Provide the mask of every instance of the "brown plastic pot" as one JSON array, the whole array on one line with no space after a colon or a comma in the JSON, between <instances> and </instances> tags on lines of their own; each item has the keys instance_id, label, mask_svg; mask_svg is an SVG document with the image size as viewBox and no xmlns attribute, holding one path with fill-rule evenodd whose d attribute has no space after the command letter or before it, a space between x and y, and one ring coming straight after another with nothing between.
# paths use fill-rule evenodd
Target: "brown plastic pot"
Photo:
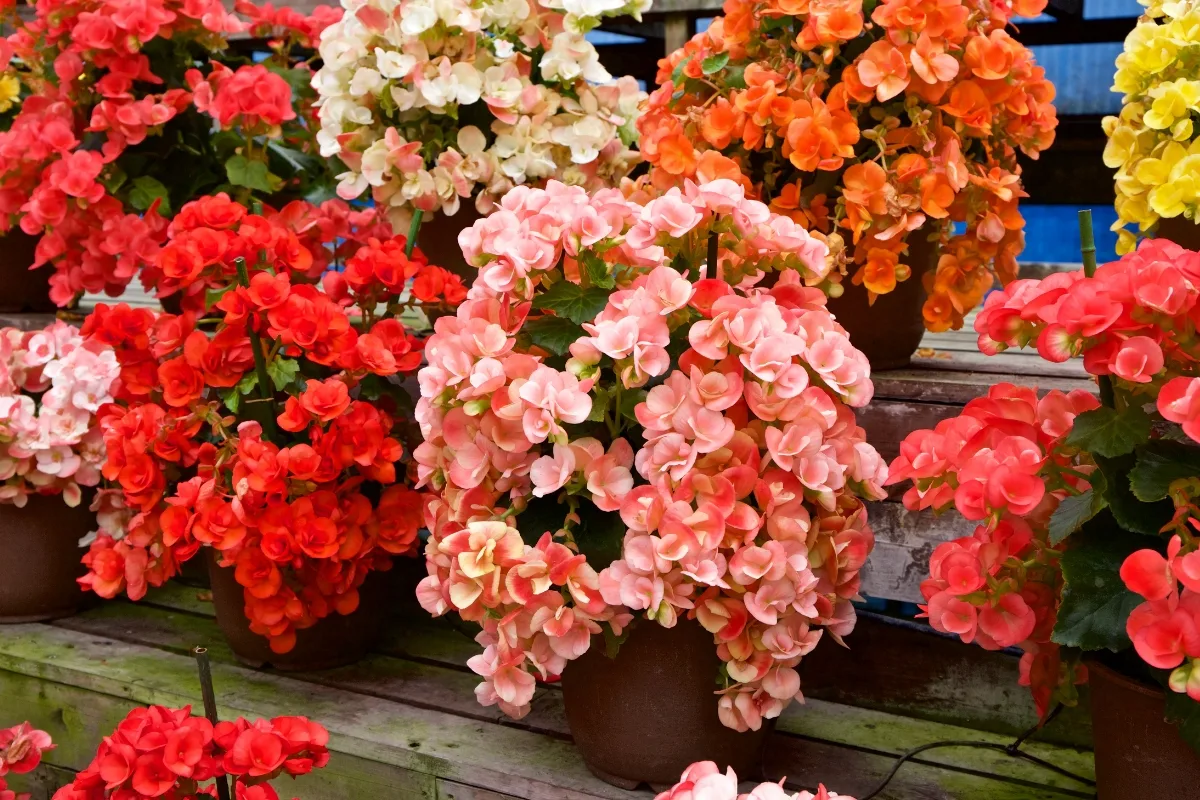
<instances>
[{"instance_id":1,"label":"brown plastic pot","mask_svg":"<svg viewBox=\"0 0 1200 800\"><path fill-rule=\"evenodd\" d=\"M927 295L922 280L924 273L935 267L939 254L938 243L928 241L929 230L922 228L911 233L907 239L909 254L901 260L913 270L908 280L899 283L892 292L878 296L873 305L869 301L869 292L861 285L855 285L848 277L842 284L844 291L841 297L828 299L828 308L847 331L853 344L868 357L873 371L904 368L908 366L925 333L923 306Z\"/></svg>"},{"instance_id":2,"label":"brown plastic pot","mask_svg":"<svg viewBox=\"0 0 1200 800\"><path fill-rule=\"evenodd\" d=\"M67 506L60 495L32 495L23 509L10 504L0 504L0 623L18 623L42 621L71 615L78 610L85 596L77 581L86 571L81 562L83 553L78 541L95 527L95 516L89 509L89 498L74 508Z\"/></svg>"},{"instance_id":3,"label":"brown plastic pot","mask_svg":"<svg viewBox=\"0 0 1200 800\"><path fill-rule=\"evenodd\" d=\"M417 244L430 264L442 267L460 276L467 287L471 286L479 270L466 262L458 242L458 234L464 229L471 226L482 216L475 208L473 202L468 200L461 205L457 213L452 216L439 213L425 219L418 233Z\"/></svg>"},{"instance_id":4,"label":"brown plastic pot","mask_svg":"<svg viewBox=\"0 0 1200 800\"><path fill-rule=\"evenodd\" d=\"M681 619L671 630L647 621L637 623L613 660L607 656L603 639L596 637L586 655L569 663L561 678L566 715L573 738L589 770L603 781L630 790L645 782L656 788L674 784L687 766L701 760L714 760L723 769L731 765L740 777L751 780L762 775L762 753L769 730L767 725L757 732L738 733L719 722L715 682L720 664L712 636L695 621Z\"/></svg>"},{"instance_id":5,"label":"brown plastic pot","mask_svg":"<svg viewBox=\"0 0 1200 800\"><path fill-rule=\"evenodd\" d=\"M58 309L51 300L49 278L54 272L48 265L31 272L39 238L26 234L17 227L0 236L0 308L1 313L51 313Z\"/></svg>"},{"instance_id":6,"label":"brown plastic pot","mask_svg":"<svg viewBox=\"0 0 1200 800\"><path fill-rule=\"evenodd\" d=\"M234 655L240 662L254 668L270 666L282 671L310 671L336 668L361 660L381 638L389 606L389 582L385 574L373 571L360 589L359 609L348 615L332 613L309 628L297 631L295 648L281 655L272 651L266 638L253 632L246 617L243 587L237 583L234 568L218 566L215 552L208 548L210 582L216 620Z\"/></svg>"},{"instance_id":7,"label":"brown plastic pot","mask_svg":"<svg viewBox=\"0 0 1200 800\"><path fill-rule=\"evenodd\" d=\"M1165 721L1165 699L1163 691L1130 679L1102 664L1088 663L1098 800L1123 800L1136 797L1188 798L1200 795L1200 758L1180 736L1175 726Z\"/></svg>"},{"instance_id":8,"label":"brown plastic pot","mask_svg":"<svg viewBox=\"0 0 1200 800\"><path fill-rule=\"evenodd\" d=\"M1155 238L1164 238L1192 251L1200 251L1200 226L1184 217L1177 217L1160 219Z\"/></svg>"}]
</instances>

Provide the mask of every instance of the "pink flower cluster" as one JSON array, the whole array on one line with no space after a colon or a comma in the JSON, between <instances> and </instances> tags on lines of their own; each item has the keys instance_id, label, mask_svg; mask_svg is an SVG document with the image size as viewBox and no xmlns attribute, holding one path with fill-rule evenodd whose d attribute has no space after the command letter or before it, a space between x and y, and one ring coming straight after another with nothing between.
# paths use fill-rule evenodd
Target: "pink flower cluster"
<instances>
[{"instance_id":1,"label":"pink flower cluster","mask_svg":"<svg viewBox=\"0 0 1200 800\"><path fill-rule=\"evenodd\" d=\"M851 796L830 792L821 784L815 794L808 791L790 793L782 787L782 781L775 783L762 783L745 793L739 792L737 776L731 767L723 774L714 762L706 761L690 765L682 775L679 783L656 796L655 800L855 800Z\"/></svg>"},{"instance_id":2,"label":"pink flower cluster","mask_svg":"<svg viewBox=\"0 0 1200 800\"><path fill-rule=\"evenodd\" d=\"M1041 281L1020 280L989 296L975 323L981 351L988 353L1033 343L1044 358L1057 363L1081 354L1089 374L1112 376L1126 391L1156 399L1159 411L1165 419L1182 424L1186 435L1200 442L1200 383L1193 377L1200 362L1196 317L1200 294L1200 253L1189 251L1165 239L1144 239L1136 251L1099 268L1091 279L1079 272L1059 273Z\"/></svg>"},{"instance_id":3,"label":"pink flower cluster","mask_svg":"<svg viewBox=\"0 0 1200 800\"><path fill-rule=\"evenodd\" d=\"M932 430L918 430L907 436L890 468L889 484L912 480L903 500L909 510L956 508L966 519L982 522L972 535L938 545L930 559L930 576L920 587L927 604L921 607L934 628L991 650L1018 645L1026 651L1022 659L1022 682L1030 685L1040 712L1044 714L1055 691L1067 691L1081 675L1060 665L1058 647L1049 640L1056 618L1062 579L1058 562L1060 547L1050 545L1047 528L1050 516L1064 498L1087 489L1086 471L1092 468L1077 463L1078 451L1064 444L1077 415L1100 405L1095 397L1082 389L1066 393L1054 390L1039 398L1033 389L1000 383L992 387L986 396L970 401L959 416L942 421Z\"/></svg>"},{"instance_id":4,"label":"pink flower cluster","mask_svg":"<svg viewBox=\"0 0 1200 800\"><path fill-rule=\"evenodd\" d=\"M0 731L0 800L29 800L31 796L27 793L18 794L8 788L5 777L8 773L21 774L29 773L39 765L43 753L55 748L47 732L35 729L26 722Z\"/></svg>"},{"instance_id":5,"label":"pink flower cluster","mask_svg":"<svg viewBox=\"0 0 1200 800\"><path fill-rule=\"evenodd\" d=\"M552 182L544 191L519 188L506 195L499 210L459 236L465 254L481 271L457 317L440 319L426 350L417 415L425 440L416 452L419 480L437 493L427 509L429 575L418 589L422 605L436 616L452 611L481 624L485 652L470 663L483 678L479 699L518 716L528 710L536 678L553 681L606 625L618 636L636 611L666 627L693 618L710 631L725 666L718 705L723 723L738 730L757 729L801 694L797 665L826 632L839 639L853 628L859 573L874 543L861 498L882 498L887 469L846 405L864 406L873 394L867 362L824 308L824 294L802 284L820 284L828 273L825 245L745 196L737 183L724 180L678 188L644 205L607 190L593 195ZM543 329L572 326L577 336L558 350L566 365L537 343ZM582 536L593 542L613 526L610 563L589 563ZM590 314L576 314L574 303L557 305L562 295L595 304ZM716 238L718 263L704 264L711 236ZM533 507L552 508L549 520L524 516Z\"/></svg>"},{"instance_id":6,"label":"pink flower cluster","mask_svg":"<svg viewBox=\"0 0 1200 800\"><path fill-rule=\"evenodd\" d=\"M282 122L296 118L296 113L292 106L291 88L281 76L262 65L242 66L235 71L215 61L207 78L197 69L187 70L186 79L193 93L193 102L197 109L212 116L224 130L239 126L249 135L277 133Z\"/></svg>"},{"instance_id":7,"label":"pink flower cluster","mask_svg":"<svg viewBox=\"0 0 1200 800\"><path fill-rule=\"evenodd\" d=\"M1145 602L1133 610L1127 621L1126 630L1139 656L1153 667L1172 671L1169 677L1169 685L1174 692L1186 693L1194 700L1200 701L1200 552L1192 541L1186 547L1178 534L1169 542L1166 557L1154 550L1142 549L1128 556L1121 567L1120 575L1127 588L1145 598Z\"/></svg>"},{"instance_id":8,"label":"pink flower cluster","mask_svg":"<svg viewBox=\"0 0 1200 800\"><path fill-rule=\"evenodd\" d=\"M0 480L0 501L24 506L30 493L61 494L68 505L77 506L82 500L81 486L96 486L100 481L100 468L104 461L104 446L96 415L102 405L112 401L111 390L121 371L113 350L85 342L78 329L58 320L43 330L23 331L13 328L0 329Z\"/></svg>"}]
</instances>

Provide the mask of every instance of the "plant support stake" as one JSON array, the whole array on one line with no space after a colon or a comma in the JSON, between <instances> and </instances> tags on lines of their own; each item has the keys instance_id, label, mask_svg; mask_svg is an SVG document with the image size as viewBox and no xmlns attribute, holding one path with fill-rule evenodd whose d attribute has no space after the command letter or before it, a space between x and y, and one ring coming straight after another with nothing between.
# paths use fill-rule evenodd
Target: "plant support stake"
<instances>
[{"instance_id":1,"label":"plant support stake","mask_svg":"<svg viewBox=\"0 0 1200 800\"><path fill-rule=\"evenodd\" d=\"M192 651L197 663L203 703L206 718L215 726L219 722L216 706L215 696L208 653L206 648L197 646ZM215 781L219 800L230 800L230 792L225 776L219 776Z\"/></svg>"},{"instance_id":2,"label":"plant support stake","mask_svg":"<svg viewBox=\"0 0 1200 800\"><path fill-rule=\"evenodd\" d=\"M411 257L416 245L417 236L423 219L423 210L418 208L414 211L407 238L405 248L405 255L407 259Z\"/></svg>"},{"instance_id":3,"label":"plant support stake","mask_svg":"<svg viewBox=\"0 0 1200 800\"><path fill-rule=\"evenodd\" d=\"M1086 277L1090 278L1094 276L1097 269L1096 254L1091 209L1083 209L1078 212L1083 270ZM1110 408L1114 407L1114 392L1110 376L1105 375L1096 377L1099 388L1101 404Z\"/></svg>"},{"instance_id":4,"label":"plant support stake","mask_svg":"<svg viewBox=\"0 0 1200 800\"><path fill-rule=\"evenodd\" d=\"M268 410L262 421L263 427L269 441L277 441L277 432L275 423L273 383L268 373L261 340L254 326L254 321L252 318L247 330L255 365L259 393L262 400L269 404ZM250 284L248 269L244 258L238 258L236 262L239 284L245 288L249 288Z\"/></svg>"}]
</instances>

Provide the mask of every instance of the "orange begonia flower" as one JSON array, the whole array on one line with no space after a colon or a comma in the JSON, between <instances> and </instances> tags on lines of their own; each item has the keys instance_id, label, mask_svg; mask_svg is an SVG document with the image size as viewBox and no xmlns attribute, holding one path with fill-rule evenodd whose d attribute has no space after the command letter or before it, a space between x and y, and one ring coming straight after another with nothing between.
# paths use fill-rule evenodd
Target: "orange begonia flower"
<instances>
[{"instance_id":1,"label":"orange begonia flower","mask_svg":"<svg viewBox=\"0 0 1200 800\"><path fill-rule=\"evenodd\" d=\"M987 36L973 36L967 44L965 55L965 62L977 77L987 80L1002 80L1008 77L1016 60L1024 52L1024 48L1003 30L994 30Z\"/></svg>"},{"instance_id":2,"label":"orange begonia flower","mask_svg":"<svg viewBox=\"0 0 1200 800\"><path fill-rule=\"evenodd\" d=\"M743 123L743 116L726 98L721 97L706 109L700 120L700 132L704 139L715 148L722 149L729 146L735 132L739 131Z\"/></svg>"},{"instance_id":3,"label":"orange begonia flower","mask_svg":"<svg viewBox=\"0 0 1200 800\"><path fill-rule=\"evenodd\" d=\"M871 248L868 252L866 263L856 272L853 278L854 283L863 285L870 293L868 297L869 303L873 304L876 295L891 293L897 286L897 267L899 263L899 257L897 253L887 249L879 248Z\"/></svg>"},{"instance_id":4,"label":"orange begonia flower","mask_svg":"<svg viewBox=\"0 0 1200 800\"><path fill-rule=\"evenodd\" d=\"M753 186L750 180L742 171L737 162L715 150L707 150L700 155L696 169L696 175L699 180L705 182L726 178L740 183L747 191L748 195L752 193Z\"/></svg>"},{"instance_id":5,"label":"orange begonia flower","mask_svg":"<svg viewBox=\"0 0 1200 800\"><path fill-rule=\"evenodd\" d=\"M964 125L988 133L991 128L992 107L980 85L971 79L955 84L950 93L949 102L940 106L942 110L961 121Z\"/></svg>"},{"instance_id":6,"label":"orange begonia flower","mask_svg":"<svg viewBox=\"0 0 1200 800\"><path fill-rule=\"evenodd\" d=\"M921 80L928 84L951 81L959 72L959 63L952 55L948 54L940 44L935 44L928 34L923 32L919 37L915 46L910 53L913 70Z\"/></svg>"},{"instance_id":7,"label":"orange begonia flower","mask_svg":"<svg viewBox=\"0 0 1200 800\"><path fill-rule=\"evenodd\" d=\"M853 241L857 242L862 232L871 222L874 215L883 215L887 213L887 202L885 194L887 183L887 173L875 162L856 163L848 168L843 177L843 195L846 211L845 226L853 232Z\"/></svg>"},{"instance_id":8,"label":"orange begonia flower","mask_svg":"<svg viewBox=\"0 0 1200 800\"><path fill-rule=\"evenodd\" d=\"M683 132L676 132L658 142L659 159L657 163L662 169L673 175L689 177L695 174L697 154L688 137Z\"/></svg>"},{"instance_id":9,"label":"orange begonia flower","mask_svg":"<svg viewBox=\"0 0 1200 800\"><path fill-rule=\"evenodd\" d=\"M783 152L797 169L808 172L819 169L833 170L840 169L845 159L854 156L854 146L860 138L860 132L852 116L843 109L838 109L815 97L810 100L796 100L793 106L795 117L786 130Z\"/></svg>"},{"instance_id":10,"label":"orange begonia flower","mask_svg":"<svg viewBox=\"0 0 1200 800\"><path fill-rule=\"evenodd\" d=\"M874 88L876 98L882 103L898 95L908 86L910 80L907 61L904 51L896 47L889 40L878 40L869 46L856 61L858 77L864 86Z\"/></svg>"}]
</instances>

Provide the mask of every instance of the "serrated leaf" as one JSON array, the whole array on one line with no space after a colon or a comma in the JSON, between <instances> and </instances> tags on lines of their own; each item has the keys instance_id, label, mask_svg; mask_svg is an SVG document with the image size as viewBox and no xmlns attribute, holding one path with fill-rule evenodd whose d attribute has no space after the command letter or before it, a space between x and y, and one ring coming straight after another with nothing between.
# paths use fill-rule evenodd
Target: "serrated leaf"
<instances>
[{"instance_id":1,"label":"serrated leaf","mask_svg":"<svg viewBox=\"0 0 1200 800\"><path fill-rule=\"evenodd\" d=\"M278 358L267 364L267 372L276 390L282 390L292 383L299 372L300 366L296 360L282 358Z\"/></svg>"},{"instance_id":2,"label":"serrated leaf","mask_svg":"<svg viewBox=\"0 0 1200 800\"><path fill-rule=\"evenodd\" d=\"M722 52L705 58L701 64L702 73L706 75L711 75L720 71L724 68L729 61L730 55L728 52Z\"/></svg>"},{"instance_id":3,"label":"serrated leaf","mask_svg":"<svg viewBox=\"0 0 1200 800\"><path fill-rule=\"evenodd\" d=\"M1063 500L1050 518L1048 528L1049 540L1052 545L1058 545L1108 505L1102 490L1098 494L1094 487L1079 495L1068 497Z\"/></svg>"},{"instance_id":4,"label":"serrated leaf","mask_svg":"<svg viewBox=\"0 0 1200 800\"><path fill-rule=\"evenodd\" d=\"M592 393L592 408L586 420L592 422L600 422L605 420L611 400L611 393L600 388L595 388Z\"/></svg>"},{"instance_id":5,"label":"serrated leaf","mask_svg":"<svg viewBox=\"0 0 1200 800\"><path fill-rule=\"evenodd\" d=\"M567 353L571 344L581 337L586 335L585 331L577 324L568 319L558 316L543 316L526 322L522 330L529 335L532 343L555 355L562 355Z\"/></svg>"},{"instance_id":6,"label":"serrated leaf","mask_svg":"<svg viewBox=\"0 0 1200 800\"><path fill-rule=\"evenodd\" d=\"M1135 447L1146 442L1151 431L1152 420L1139 406L1132 406L1120 412L1108 407L1100 407L1076 416L1067 443L1095 455L1111 458L1131 453Z\"/></svg>"},{"instance_id":7,"label":"serrated leaf","mask_svg":"<svg viewBox=\"0 0 1200 800\"><path fill-rule=\"evenodd\" d=\"M746 89L747 85L744 77L745 67L740 65L727 67L724 82L728 88L735 88Z\"/></svg>"},{"instance_id":8,"label":"serrated leaf","mask_svg":"<svg viewBox=\"0 0 1200 800\"><path fill-rule=\"evenodd\" d=\"M242 396L241 392L236 387L229 390L222 395L223 403L231 414L237 414L240 407Z\"/></svg>"},{"instance_id":9,"label":"serrated leaf","mask_svg":"<svg viewBox=\"0 0 1200 800\"><path fill-rule=\"evenodd\" d=\"M1152 503L1142 502L1132 493L1130 486L1130 474L1136 463L1133 453L1113 459L1093 457L1105 476L1106 485L1105 494L1109 511L1119 526L1128 531L1156 537L1173 516L1174 509L1171 500L1160 500Z\"/></svg>"},{"instance_id":10,"label":"serrated leaf","mask_svg":"<svg viewBox=\"0 0 1200 800\"><path fill-rule=\"evenodd\" d=\"M577 324L581 324L593 320L607 304L610 291L596 287L585 289L569 280L561 280L543 293L535 296L532 304L534 308L553 311L559 316L568 319Z\"/></svg>"},{"instance_id":11,"label":"serrated leaf","mask_svg":"<svg viewBox=\"0 0 1200 800\"><path fill-rule=\"evenodd\" d=\"M278 187L278 179L273 180L266 164L259 161L250 161L244 155L238 154L228 159L225 163L227 179L231 184L269 193L275 191Z\"/></svg>"},{"instance_id":12,"label":"serrated leaf","mask_svg":"<svg viewBox=\"0 0 1200 800\"><path fill-rule=\"evenodd\" d=\"M632 628L632 624L624 627L620 635L615 634L609 625L603 625L602 629L605 642L605 650L606 656L610 659L615 659L619 652L620 647L628 638Z\"/></svg>"},{"instance_id":13,"label":"serrated leaf","mask_svg":"<svg viewBox=\"0 0 1200 800\"><path fill-rule=\"evenodd\" d=\"M1104 518L1088 526L1086 535L1063 553L1061 560L1064 583L1058 615L1052 638L1058 644L1092 650L1105 648L1115 652L1129 646L1130 642L1125 629L1128 616L1142 601L1142 597L1128 590L1119 576L1119 570L1126 557L1139 548L1141 541L1111 524Z\"/></svg>"},{"instance_id":14,"label":"serrated leaf","mask_svg":"<svg viewBox=\"0 0 1200 800\"><path fill-rule=\"evenodd\" d=\"M600 288L611 289L615 287L615 276L609 273L610 265L602 259L589 251L585 251L581 256L580 260L592 285Z\"/></svg>"},{"instance_id":15,"label":"serrated leaf","mask_svg":"<svg viewBox=\"0 0 1200 800\"><path fill-rule=\"evenodd\" d=\"M130 205L137 210L146 212L156 201L160 201L157 212L164 217L171 217L171 211L168 190L161 182L150 176L143 175L133 179L128 196Z\"/></svg>"},{"instance_id":16,"label":"serrated leaf","mask_svg":"<svg viewBox=\"0 0 1200 800\"><path fill-rule=\"evenodd\" d=\"M1170 484L1180 479L1200 478L1200 448L1177 442L1159 441L1137 449L1136 462L1129 474L1130 488L1136 499L1146 502L1161 500L1168 497Z\"/></svg>"},{"instance_id":17,"label":"serrated leaf","mask_svg":"<svg viewBox=\"0 0 1200 800\"><path fill-rule=\"evenodd\" d=\"M691 60L691 55L683 58L673 71L671 77L671 82L677 87L678 87L687 65Z\"/></svg>"},{"instance_id":18,"label":"serrated leaf","mask_svg":"<svg viewBox=\"0 0 1200 800\"><path fill-rule=\"evenodd\" d=\"M619 409L621 416L632 421L637 421L635 410L636 406L645 400L648 394L647 390L641 389L633 391L626 390L621 396Z\"/></svg>"},{"instance_id":19,"label":"serrated leaf","mask_svg":"<svg viewBox=\"0 0 1200 800\"><path fill-rule=\"evenodd\" d=\"M268 155L271 159L273 168L280 174L289 176L304 175L318 175L324 168L324 162L315 156L284 146L276 140L270 140L267 145Z\"/></svg>"}]
</instances>

